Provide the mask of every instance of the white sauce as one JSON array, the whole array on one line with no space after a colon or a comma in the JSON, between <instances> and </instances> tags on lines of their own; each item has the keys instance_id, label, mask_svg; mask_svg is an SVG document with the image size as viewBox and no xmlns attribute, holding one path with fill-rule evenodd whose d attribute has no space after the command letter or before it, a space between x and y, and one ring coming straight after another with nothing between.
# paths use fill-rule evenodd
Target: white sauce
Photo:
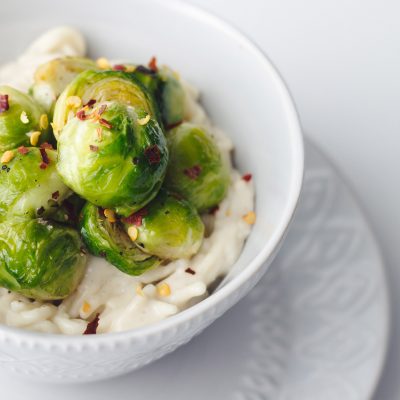
<instances>
[{"instance_id":1,"label":"white sauce","mask_svg":"<svg viewBox=\"0 0 400 400\"><path fill-rule=\"evenodd\" d=\"M254 191L252 182L245 182L237 171L232 169L231 177L232 183L227 196L221 204L214 217L207 216L205 222L213 227L211 234L205 239L198 253L191 260L181 259L147 272L138 277L127 276L101 258L90 257L86 274L76 292L58 306L37 301L32 302L23 296L0 288L0 323L48 333L81 334L95 313L100 312L100 321L97 333L123 331L155 322L171 316L197 302L207 296L207 286L217 278L227 273L241 252L245 240L252 228L243 220L243 216L254 208ZM0 68L0 84L8 84L26 92L32 83L34 72L38 65L51 59L65 55L80 56L85 54L85 42L80 33L68 28L63 27L49 31L34 42L19 59ZM184 82L186 93L186 120L206 126L215 139L224 156L228 159L233 148L231 141L222 131L212 126L204 110L198 102L198 91ZM159 297L154 282L166 282L171 287L171 294L166 297ZM195 272L194 276L184 271L189 267Z\"/></svg>"}]
</instances>

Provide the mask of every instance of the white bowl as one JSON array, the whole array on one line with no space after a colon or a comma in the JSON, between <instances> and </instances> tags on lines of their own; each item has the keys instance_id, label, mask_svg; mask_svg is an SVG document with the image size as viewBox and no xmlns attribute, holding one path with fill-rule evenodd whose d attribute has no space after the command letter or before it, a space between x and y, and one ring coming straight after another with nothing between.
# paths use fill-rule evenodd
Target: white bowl
<instances>
[{"instance_id":1,"label":"white bowl","mask_svg":"<svg viewBox=\"0 0 400 400\"><path fill-rule=\"evenodd\" d=\"M257 221L241 255L222 285L211 296L194 306L161 322L140 329L112 334L79 336L48 335L0 326L0 367L30 378L55 382L73 382L103 379L129 372L163 356L197 335L251 290L268 268L284 237L294 212L300 193L303 171L303 148L300 126L293 103L283 82L272 65L257 47L235 29L219 19L195 7L176 1L163 2L122 0L87 2L79 0L72 0L56 3L52 0L37 0L31 3L23 0L3 3L0 18L0 37L6 38L0 50L0 62L16 58L31 41L35 37L47 29L64 23L80 28L88 39L90 52L94 55L145 62L154 54L164 63L171 65L203 92L202 100L215 124L222 128L229 134L236 146L235 159L239 170L253 173L256 189L256 207Z\"/></svg>"}]
</instances>

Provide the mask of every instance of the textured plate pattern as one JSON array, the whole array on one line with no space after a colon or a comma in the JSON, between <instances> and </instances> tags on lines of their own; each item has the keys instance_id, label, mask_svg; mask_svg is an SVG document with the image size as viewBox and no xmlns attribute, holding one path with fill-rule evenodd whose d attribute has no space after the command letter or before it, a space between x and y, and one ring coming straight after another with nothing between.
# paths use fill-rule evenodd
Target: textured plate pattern
<instances>
[{"instance_id":1,"label":"textured plate pattern","mask_svg":"<svg viewBox=\"0 0 400 400\"><path fill-rule=\"evenodd\" d=\"M313 400L366 399L376 381L384 354L388 324L387 295L385 280L378 250L364 219L354 200L333 169L314 148L308 145L307 149L305 182L301 200L293 225L282 249L266 277L265 285L260 285L249 295L255 305L250 311L255 321L251 328L254 335L252 350L239 390L235 393L235 399L246 400L272 399L277 400Z\"/></svg>"},{"instance_id":2,"label":"textured plate pattern","mask_svg":"<svg viewBox=\"0 0 400 400\"><path fill-rule=\"evenodd\" d=\"M385 351L388 325L388 306L385 280L377 246L359 209L335 171L315 149L308 144L305 187L293 226L282 249L268 273L243 301L190 343L161 360L131 374L108 381L91 384L63 386L62 392L58 385L19 384L16 378L0 376L1 393L15 399L22 399L39 393L41 400L65 400L73 398L94 398L98 400L108 400L116 395L122 400L136 398L156 400L205 400L365 400L369 398L380 371ZM103 365L99 359L96 365L82 367L82 363L70 363L70 374L83 374L91 368L128 370L132 367L129 349L124 348L125 357L120 356L121 348L116 348L114 363ZM55 374L53 360L48 365L44 358L42 368ZM12 359L3 354L4 359L12 364ZM171 350L162 347L160 353Z\"/></svg>"}]
</instances>

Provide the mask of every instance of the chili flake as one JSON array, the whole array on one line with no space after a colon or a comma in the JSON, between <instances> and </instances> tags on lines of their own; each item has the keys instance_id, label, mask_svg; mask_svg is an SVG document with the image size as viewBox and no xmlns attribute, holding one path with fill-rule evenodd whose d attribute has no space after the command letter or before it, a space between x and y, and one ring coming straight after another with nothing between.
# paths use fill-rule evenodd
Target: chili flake
<instances>
[{"instance_id":1,"label":"chili flake","mask_svg":"<svg viewBox=\"0 0 400 400\"><path fill-rule=\"evenodd\" d=\"M57 192L53 192L52 195L52 199L57 200L59 197L59 191L55 191Z\"/></svg>"},{"instance_id":2,"label":"chili flake","mask_svg":"<svg viewBox=\"0 0 400 400\"><path fill-rule=\"evenodd\" d=\"M86 114L84 109L79 110L76 114L76 117L80 120L84 121L84 120L88 119L88 116Z\"/></svg>"},{"instance_id":3,"label":"chili flake","mask_svg":"<svg viewBox=\"0 0 400 400\"><path fill-rule=\"evenodd\" d=\"M84 103L84 107L91 108L96 102L96 100L94 99L90 99L85 105Z\"/></svg>"},{"instance_id":4,"label":"chili flake","mask_svg":"<svg viewBox=\"0 0 400 400\"><path fill-rule=\"evenodd\" d=\"M243 174L242 178L244 181L249 182L252 178L252 174L249 173L244 175Z\"/></svg>"},{"instance_id":5,"label":"chili flake","mask_svg":"<svg viewBox=\"0 0 400 400\"><path fill-rule=\"evenodd\" d=\"M182 124L183 122L183 120L181 120L177 122L169 125L167 125L167 130L173 129L174 128Z\"/></svg>"},{"instance_id":6,"label":"chili flake","mask_svg":"<svg viewBox=\"0 0 400 400\"><path fill-rule=\"evenodd\" d=\"M40 147L42 149L48 149L52 150L53 148L52 144L48 143L49 142L45 142L41 144Z\"/></svg>"},{"instance_id":7,"label":"chili flake","mask_svg":"<svg viewBox=\"0 0 400 400\"><path fill-rule=\"evenodd\" d=\"M9 108L9 100L8 102L9 96L7 94L3 95L0 94L0 113L2 113L8 110Z\"/></svg>"},{"instance_id":8,"label":"chili flake","mask_svg":"<svg viewBox=\"0 0 400 400\"><path fill-rule=\"evenodd\" d=\"M102 118L99 121L100 125L101 125L109 129L112 129L112 124L108 121Z\"/></svg>"},{"instance_id":9,"label":"chili flake","mask_svg":"<svg viewBox=\"0 0 400 400\"><path fill-rule=\"evenodd\" d=\"M41 170L42 169L46 169L48 164L44 163L46 162L41 162L39 166Z\"/></svg>"},{"instance_id":10,"label":"chili flake","mask_svg":"<svg viewBox=\"0 0 400 400\"><path fill-rule=\"evenodd\" d=\"M115 223L116 222L116 218L115 213L113 210L109 209L104 209L104 216L106 217L107 221L111 223Z\"/></svg>"},{"instance_id":11,"label":"chili flake","mask_svg":"<svg viewBox=\"0 0 400 400\"><path fill-rule=\"evenodd\" d=\"M87 327L83 334L83 335L92 334L96 334L99 322L99 313L97 313L95 317L92 321L87 324Z\"/></svg>"},{"instance_id":12,"label":"chili flake","mask_svg":"<svg viewBox=\"0 0 400 400\"><path fill-rule=\"evenodd\" d=\"M94 145L89 145L90 150L93 152L97 152L99 149L99 147Z\"/></svg>"},{"instance_id":13,"label":"chili flake","mask_svg":"<svg viewBox=\"0 0 400 400\"><path fill-rule=\"evenodd\" d=\"M17 147L19 148L17 149L20 154L24 155L28 153L29 151L29 149L28 148L24 146L19 146L21 147Z\"/></svg>"},{"instance_id":14,"label":"chili flake","mask_svg":"<svg viewBox=\"0 0 400 400\"><path fill-rule=\"evenodd\" d=\"M125 71L126 69L126 67L125 66L121 64L116 64L118 65L114 65L113 68L114 70L119 71Z\"/></svg>"},{"instance_id":15,"label":"chili flake","mask_svg":"<svg viewBox=\"0 0 400 400\"><path fill-rule=\"evenodd\" d=\"M157 72L158 70L157 64L157 60L156 57L153 56L150 61L149 60L148 66L152 71Z\"/></svg>"},{"instance_id":16,"label":"chili flake","mask_svg":"<svg viewBox=\"0 0 400 400\"><path fill-rule=\"evenodd\" d=\"M50 159L49 159L45 148L41 147L40 150L40 152L43 163L48 164L50 163Z\"/></svg>"},{"instance_id":17,"label":"chili flake","mask_svg":"<svg viewBox=\"0 0 400 400\"><path fill-rule=\"evenodd\" d=\"M167 283L163 282L164 283L160 283L157 287L157 292L159 296L164 297L168 297L171 293L171 289L169 285Z\"/></svg>"},{"instance_id":18,"label":"chili flake","mask_svg":"<svg viewBox=\"0 0 400 400\"><path fill-rule=\"evenodd\" d=\"M148 213L147 209L143 208L142 209L138 211L123 219L126 223L135 225L136 226L141 226L142 224L143 219Z\"/></svg>"},{"instance_id":19,"label":"chili flake","mask_svg":"<svg viewBox=\"0 0 400 400\"><path fill-rule=\"evenodd\" d=\"M192 274L190 275L195 275L196 273L194 270L189 267L184 271L187 273Z\"/></svg>"},{"instance_id":20,"label":"chili flake","mask_svg":"<svg viewBox=\"0 0 400 400\"><path fill-rule=\"evenodd\" d=\"M242 217L245 222L250 225L253 225L256 221L256 215L252 210Z\"/></svg>"},{"instance_id":21,"label":"chili flake","mask_svg":"<svg viewBox=\"0 0 400 400\"><path fill-rule=\"evenodd\" d=\"M159 164L161 160L161 153L159 148L157 145L153 145L147 147L144 152L145 157L146 157L150 164Z\"/></svg>"},{"instance_id":22,"label":"chili flake","mask_svg":"<svg viewBox=\"0 0 400 400\"><path fill-rule=\"evenodd\" d=\"M133 242L138 238L138 229L134 226L130 226L127 231L128 235Z\"/></svg>"},{"instance_id":23,"label":"chili flake","mask_svg":"<svg viewBox=\"0 0 400 400\"><path fill-rule=\"evenodd\" d=\"M189 178L193 180L196 180L199 176L202 170L201 166L199 165L195 165L191 167L184 169L183 173Z\"/></svg>"},{"instance_id":24,"label":"chili flake","mask_svg":"<svg viewBox=\"0 0 400 400\"><path fill-rule=\"evenodd\" d=\"M106 110L107 109L107 105L106 104L102 104L104 105L101 105L97 112L97 116L98 114L99 116L103 114Z\"/></svg>"}]
</instances>

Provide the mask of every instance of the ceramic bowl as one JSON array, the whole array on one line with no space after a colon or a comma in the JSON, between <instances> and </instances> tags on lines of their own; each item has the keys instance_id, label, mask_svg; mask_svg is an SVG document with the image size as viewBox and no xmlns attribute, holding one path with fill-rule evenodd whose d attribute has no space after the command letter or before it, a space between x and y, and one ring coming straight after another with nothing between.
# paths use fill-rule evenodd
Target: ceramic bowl
<instances>
[{"instance_id":1,"label":"ceramic bowl","mask_svg":"<svg viewBox=\"0 0 400 400\"><path fill-rule=\"evenodd\" d=\"M203 92L202 101L214 122L229 134L236 146L235 161L240 171L253 173L256 190L256 207L257 221L240 257L223 283L212 295L198 304L161 322L135 330L103 335L71 336L43 334L0 326L0 368L15 372L21 377L54 382L73 382L103 379L129 372L153 361L172 351L198 334L249 292L266 271L284 238L298 201L303 176L303 148L300 126L293 103L281 78L264 54L244 36L225 22L193 6L177 1L162 2L152 1L113 0L112 4L101 0L95 2L75 0L55 3L51 0L38 0L28 3L23 0L3 3L0 18L0 37L8 39L0 51L0 63L15 58L34 38L47 29L63 23L80 28L88 40L90 53L94 57L104 55L111 59L128 59L145 62L154 54L165 63L171 65Z\"/></svg>"}]
</instances>

